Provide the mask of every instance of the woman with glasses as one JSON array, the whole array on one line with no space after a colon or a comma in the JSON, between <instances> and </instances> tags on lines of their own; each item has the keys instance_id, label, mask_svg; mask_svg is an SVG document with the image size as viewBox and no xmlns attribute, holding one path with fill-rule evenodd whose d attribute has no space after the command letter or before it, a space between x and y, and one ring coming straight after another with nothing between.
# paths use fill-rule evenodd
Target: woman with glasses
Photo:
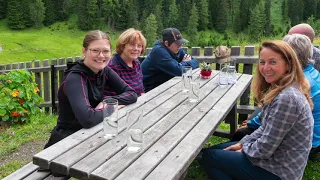
<instances>
[{"instance_id":1,"label":"woman with glasses","mask_svg":"<svg viewBox=\"0 0 320 180\"><path fill-rule=\"evenodd\" d=\"M138 61L138 57L143 53L146 46L146 40L140 31L130 28L123 32L120 36L116 44L116 53L113 57L109 62L108 66L114 70L128 85L134 89L138 96L144 93L143 78L139 60ZM112 95L116 92L110 91L106 91L106 95Z\"/></svg>"},{"instance_id":2,"label":"woman with glasses","mask_svg":"<svg viewBox=\"0 0 320 180\"><path fill-rule=\"evenodd\" d=\"M111 97L118 100L119 105L127 105L136 102L137 96L134 90L129 86L111 69L106 66L111 57L111 43L107 34L99 30L95 30L87 33L83 41L83 46L82 51L84 59L74 63L68 63L65 72L64 78L58 90L59 110L59 114L57 124L53 130L50 138L45 147L46 148L77 131L83 128L90 128L101 122L103 118L102 103L102 100L111 96L103 96L104 92L111 89L114 93Z\"/></svg>"}]
</instances>

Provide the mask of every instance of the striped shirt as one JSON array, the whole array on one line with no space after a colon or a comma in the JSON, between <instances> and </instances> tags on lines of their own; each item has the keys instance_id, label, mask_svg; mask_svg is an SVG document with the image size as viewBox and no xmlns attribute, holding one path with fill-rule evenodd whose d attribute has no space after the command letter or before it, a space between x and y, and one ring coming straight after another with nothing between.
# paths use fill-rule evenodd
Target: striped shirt
<instances>
[{"instance_id":1,"label":"striped shirt","mask_svg":"<svg viewBox=\"0 0 320 180\"><path fill-rule=\"evenodd\" d=\"M138 96L140 96L143 92L144 94L143 78L140 63L138 59L137 59L132 62L133 66L134 67L130 67L122 60L121 56L117 54L109 61L108 66L112 69L137 93Z\"/></svg>"},{"instance_id":2,"label":"striped shirt","mask_svg":"<svg viewBox=\"0 0 320 180\"><path fill-rule=\"evenodd\" d=\"M311 148L313 127L313 116L309 105L304 95L298 90L294 86L290 86L280 92L270 104L263 105L262 114L262 125L250 135L246 135L240 142L243 146L242 151L254 165L258 166L278 176L283 180L301 180L307 163L309 152Z\"/></svg>"}]
</instances>

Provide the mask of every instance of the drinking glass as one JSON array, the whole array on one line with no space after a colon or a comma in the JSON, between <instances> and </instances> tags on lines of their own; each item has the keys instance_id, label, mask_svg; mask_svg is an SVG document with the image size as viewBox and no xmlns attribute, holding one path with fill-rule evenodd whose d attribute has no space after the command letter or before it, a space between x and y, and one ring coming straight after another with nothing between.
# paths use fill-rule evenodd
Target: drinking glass
<instances>
[{"instance_id":1,"label":"drinking glass","mask_svg":"<svg viewBox=\"0 0 320 180\"><path fill-rule=\"evenodd\" d=\"M236 59L233 59L233 57L230 61L229 65L228 70L229 77L228 84L235 84L237 81L237 77L236 73L237 75L236 66Z\"/></svg>"},{"instance_id":2,"label":"drinking glass","mask_svg":"<svg viewBox=\"0 0 320 180\"><path fill-rule=\"evenodd\" d=\"M221 69L219 74L218 83L220 87L226 87L224 86L228 85L229 81L229 77L228 68L226 64L222 64L220 65Z\"/></svg>"},{"instance_id":3,"label":"drinking glass","mask_svg":"<svg viewBox=\"0 0 320 180\"><path fill-rule=\"evenodd\" d=\"M127 139L127 151L131 153L133 153L141 151L143 143L143 132L142 128L143 114L143 110L137 109L133 110L131 110L127 111L126 117L127 131L128 132Z\"/></svg>"},{"instance_id":4,"label":"drinking glass","mask_svg":"<svg viewBox=\"0 0 320 180\"><path fill-rule=\"evenodd\" d=\"M188 98L189 102L194 103L198 102L200 98L200 74L194 74L196 75L191 75L190 78L189 94Z\"/></svg>"},{"instance_id":5,"label":"drinking glass","mask_svg":"<svg viewBox=\"0 0 320 180\"><path fill-rule=\"evenodd\" d=\"M112 98L108 98L103 100L103 126L104 136L106 139L110 139L114 137L118 134L118 100Z\"/></svg>"},{"instance_id":6,"label":"drinking glass","mask_svg":"<svg viewBox=\"0 0 320 180\"><path fill-rule=\"evenodd\" d=\"M182 86L182 90L180 90L184 93L188 92L189 87L190 85L190 81L189 79L192 73L192 67L190 66L182 66L182 81L181 79Z\"/></svg>"}]
</instances>

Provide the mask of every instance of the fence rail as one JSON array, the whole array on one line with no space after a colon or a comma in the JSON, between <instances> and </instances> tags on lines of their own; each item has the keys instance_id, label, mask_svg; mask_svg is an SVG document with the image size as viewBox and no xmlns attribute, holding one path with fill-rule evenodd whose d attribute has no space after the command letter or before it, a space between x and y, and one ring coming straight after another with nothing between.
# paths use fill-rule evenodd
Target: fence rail
<instances>
[{"instance_id":1,"label":"fence rail","mask_svg":"<svg viewBox=\"0 0 320 180\"><path fill-rule=\"evenodd\" d=\"M78 56L76 57L70 57L66 58L52 59L51 61L47 59L42 61L38 60L32 62L8 64L0 64L0 74L8 72L14 69L27 69L35 73L36 82L40 91L38 93L45 101L39 106L46 108L47 112L52 107L52 112L56 112L58 103L57 98L57 91L58 87L63 79L64 75L64 71L67 62L72 62L82 59ZM243 73L248 74L253 74L253 66L257 63L258 57L254 56L255 48L254 46L248 46L244 47L244 54L242 55L240 54L241 46L232 46L231 49L231 58L236 59L237 66L236 66L238 73L239 70ZM212 63L216 64L216 70L220 69L220 65L216 63L216 59L213 53L215 48L211 47L205 47L202 56L200 53L200 47L192 47L190 51L188 48L183 47L184 50L190 54L200 62L204 61L208 63ZM255 107L249 106L250 100L250 86L240 99L240 103L238 111L239 113L239 120L243 120L247 118L247 115L251 113ZM146 48L146 55L151 52L152 48ZM142 61L146 56L142 56L138 58ZM239 68L240 65L242 67L241 71Z\"/></svg>"}]
</instances>

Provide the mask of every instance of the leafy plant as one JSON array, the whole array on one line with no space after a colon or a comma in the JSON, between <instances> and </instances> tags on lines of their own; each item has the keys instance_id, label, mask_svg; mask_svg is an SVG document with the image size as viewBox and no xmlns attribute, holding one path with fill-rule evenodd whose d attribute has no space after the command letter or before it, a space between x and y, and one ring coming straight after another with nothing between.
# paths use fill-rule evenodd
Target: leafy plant
<instances>
[{"instance_id":1,"label":"leafy plant","mask_svg":"<svg viewBox=\"0 0 320 180\"><path fill-rule=\"evenodd\" d=\"M211 71L212 71L213 67L213 64L208 63L204 62L201 62L199 65L200 69L204 71L208 71L206 72Z\"/></svg>"},{"instance_id":2,"label":"leafy plant","mask_svg":"<svg viewBox=\"0 0 320 180\"><path fill-rule=\"evenodd\" d=\"M40 112L40 110L37 106L44 100L37 94L39 91L38 87L35 82L35 78L34 74L26 70L13 70L6 74L1 74L0 77L0 121L8 121L14 124L14 123L29 122L30 120L30 115L34 115Z\"/></svg>"}]
</instances>

